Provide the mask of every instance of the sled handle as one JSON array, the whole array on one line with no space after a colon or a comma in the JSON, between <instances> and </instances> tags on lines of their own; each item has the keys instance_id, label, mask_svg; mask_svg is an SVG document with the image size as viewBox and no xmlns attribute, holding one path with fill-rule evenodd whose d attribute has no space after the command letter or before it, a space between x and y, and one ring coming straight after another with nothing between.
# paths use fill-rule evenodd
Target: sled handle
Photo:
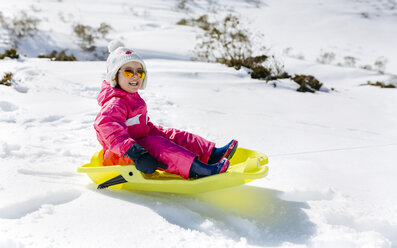
<instances>
[{"instance_id":1,"label":"sled handle","mask_svg":"<svg viewBox=\"0 0 397 248\"><path fill-rule=\"evenodd\" d=\"M257 167L259 168L267 164L268 162L268 158L265 156L258 156L256 157L258 161L257 162Z\"/></svg>"}]
</instances>

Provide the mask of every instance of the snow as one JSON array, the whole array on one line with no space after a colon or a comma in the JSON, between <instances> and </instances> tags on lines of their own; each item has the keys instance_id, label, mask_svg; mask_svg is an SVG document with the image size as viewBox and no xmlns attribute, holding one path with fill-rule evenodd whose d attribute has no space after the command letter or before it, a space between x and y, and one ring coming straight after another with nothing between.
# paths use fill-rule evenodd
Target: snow
<instances>
[{"instance_id":1,"label":"snow","mask_svg":"<svg viewBox=\"0 0 397 248\"><path fill-rule=\"evenodd\" d=\"M0 86L0 247L319 247L397 247L397 194L396 190L397 106L396 90L360 85L369 82L395 80L397 72L397 32L393 32L397 21L396 1L335 0L287 1L265 0L256 6L255 1L188 1L188 11L176 10L177 1L152 0L136 3L120 1L49 1L8 1L0 0L2 16L11 17L21 9L41 19L38 37L22 39L18 51L26 55L17 60L0 59L0 73L14 72L13 87ZM115 190L98 190L86 175L77 173L77 167L88 162L93 153L101 149L92 125L99 108L95 99L106 71L104 60L90 61L92 54L80 51L70 26L77 23L98 27L101 22L109 23L113 29L107 39L97 40L98 51L104 51L110 38L119 38L130 45L144 57L148 70L148 88L140 93L147 102L151 120L157 124L191 131L222 145L232 138L238 139L240 146L263 152L269 156L269 176L243 186L195 195L183 195L149 192L130 192ZM290 74L311 74L324 83L324 90L313 94L296 92L297 85L289 80L280 80L274 83L251 79L244 69L237 71L222 65L189 60L199 31L195 27L179 26L175 23L183 18L195 18L206 13L216 20L230 12L240 16L243 25L264 35L262 42L282 61ZM35 58L38 54L66 48L80 60L76 62L59 62ZM386 58L385 74L359 68L368 64L373 65L378 58ZM336 59L329 64L318 63L319 54L334 52ZM343 66L346 55L357 58L356 66ZM5 30L1 29L0 53L9 48L4 42ZM209 10L219 7L217 14Z\"/></svg>"}]
</instances>

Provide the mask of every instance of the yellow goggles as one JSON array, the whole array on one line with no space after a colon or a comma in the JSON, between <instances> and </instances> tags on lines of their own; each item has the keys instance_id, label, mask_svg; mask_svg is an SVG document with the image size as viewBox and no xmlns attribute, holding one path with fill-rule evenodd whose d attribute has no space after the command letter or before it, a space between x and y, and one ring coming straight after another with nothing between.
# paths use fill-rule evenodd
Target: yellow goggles
<instances>
[{"instance_id":1,"label":"yellow goggles","mask_svg":"<svg viewBox=\"0 0 397 248\"><path fill-rule=\"evenodd\" d=\"M145 71L141 69L133 69L135 70L129 69L127 69L123 71L124 73L124 77L127 78L131 78L135 75L137 75L139 78L144 79L145 77Z\"/></svg>"}]
</instances>

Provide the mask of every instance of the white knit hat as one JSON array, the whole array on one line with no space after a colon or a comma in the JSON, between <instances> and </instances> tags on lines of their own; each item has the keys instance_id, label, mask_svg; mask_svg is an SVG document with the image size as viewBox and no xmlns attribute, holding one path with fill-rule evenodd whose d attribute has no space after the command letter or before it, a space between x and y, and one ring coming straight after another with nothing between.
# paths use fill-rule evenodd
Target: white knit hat
<instances>
[{"instance_id":1,"label":"white knit hat","mask_svg":"<svg viewBox=\"0 0 397 248\"><path fill-rule=\"evenodd\" d=\"M116 79L116 75L119 69L125 64L132 61L139 62L142 66L145 73L145 77L141 86L140 89L145 89L147 82L147 72L145 64L141 58L134 50L126 48L123 43L117 40L113 40L108 44L108 48L109 54L107 61L107 72L106 79L110 84L114 88L117 84Z\"/></svg>"}]
</instances>

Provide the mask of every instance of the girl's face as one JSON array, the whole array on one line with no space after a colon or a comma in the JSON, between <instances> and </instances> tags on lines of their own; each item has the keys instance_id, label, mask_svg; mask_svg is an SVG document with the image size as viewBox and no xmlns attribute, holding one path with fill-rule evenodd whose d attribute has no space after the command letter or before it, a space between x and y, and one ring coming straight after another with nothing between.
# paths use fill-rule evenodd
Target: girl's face
<instances>
[{"instance_id":1,"label":"girl's face","mask_svg":"<svg viewBox=\"0 0 397 248\"><path fill-rule=\"evenodd\" d=\"M121 67L117 75L120 88L127 92L132 93L133 93L137 92L140 88L143 82L144 76L145 78L145 73L143 73L143 78L142 75L143 68L142 65L138 62L133 61L125 64ZM132 77L130 76L133 75Z\"/></svg>"}]
</instances>

